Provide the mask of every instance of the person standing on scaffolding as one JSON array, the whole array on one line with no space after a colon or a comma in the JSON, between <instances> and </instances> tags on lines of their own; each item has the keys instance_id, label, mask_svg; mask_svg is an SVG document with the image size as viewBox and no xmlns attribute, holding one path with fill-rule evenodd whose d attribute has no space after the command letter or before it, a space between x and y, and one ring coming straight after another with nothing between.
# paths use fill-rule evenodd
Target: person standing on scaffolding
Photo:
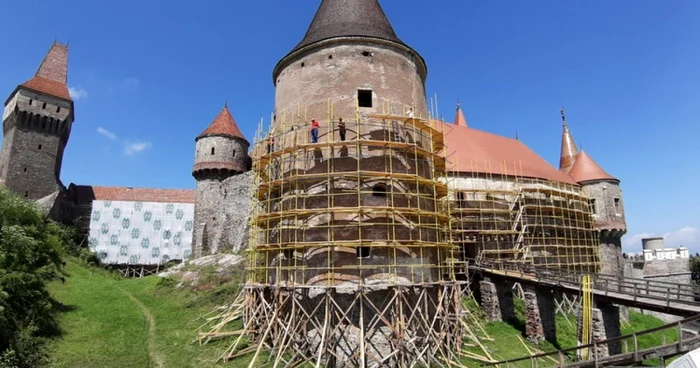
<instances>
[{"instance_id":1,"label":"person standing on scaffolding","mask_svg":"<svg viewBox=\"0 0 700 368\"><path fill-rule=\"evenodd\" d=\"M339 118L338 123L338 127L340 138L341 141L345 141L346 135L346 127L345 122L341 119L343 118Z\"/></svg>"},{"instance_id":2,"label":"person standing on scaffolding","mask_svg":"<svg viewBox=\"0 0 700 368\"><path fill-rule=\"evenodd\" d=\"M271 132L268 134L267 145L267 152L268 154L272 153L272 152L274 148L274 138Z\"/></svg>"},{"instance_id":3,"label":"person standing on scaffolding","mask_svg":"<svg viewBox=\"0 0 700 368\"><path fill-rule=\"evenodd\" d=\"M318 141L318 130L320 125L316 119L312 119L311 122L311 133L312 143L317 143Z\"/></svg>"}]
</instances>

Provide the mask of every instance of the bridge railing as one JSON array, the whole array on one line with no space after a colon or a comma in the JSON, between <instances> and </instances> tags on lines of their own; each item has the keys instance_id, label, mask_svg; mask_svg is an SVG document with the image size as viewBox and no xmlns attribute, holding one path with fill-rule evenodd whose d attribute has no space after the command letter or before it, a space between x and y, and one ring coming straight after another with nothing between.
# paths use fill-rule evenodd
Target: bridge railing
<instances>
[{"instance_id":1,"label":"bridge railing","mask_svg":"<svg viewBox=\"0 0 700 368\"><path fill-rule=\"evenodd\" d=\"M600 349L617 343L625 347L619 356L626 356L631 353L635 362L643 361L648 350L658 349L660 347L648 348L640 347L640 337L646 336L660 332L664 332L663 347L676 346L679 353L687 350L691 343L696 342L700 339L699 335L687 338L683 334L683 325L700 321L700 314L686 319L654 328L630 334L595 342L588 344L546 353L541 353L523 357L482 364L482 366L493 366L504 365L509 368L511 365L520 366L515 363L530 361L530 367L542 366L537 361L545 358L552 362L557 362L556 366L562 367L573 361L576 362L593 361L597 367L600 360L615 362L615 356L606 356L600 352L608 350ZM674 341L666 345L666 332L678 328L674 333Z\"/></svg>"},{"instance_id":2,"label":"bridge railing","mask_svg":"<svg viewBox=\"0 0 700 368\"><path fill-rule=\"evenodd\" d=\"M619 277L613 275L597 274L591 274L593 289L598 292L607 295L611 293L623 294L633 297L635 302L639 298L651 299L664 302L667 307L671 302L692 305L700 305L695 299L700 299L700 286L696 285L675 283L653 280ZM533 264L470 259L468 263L481 269L500 271L506 275L539 282L559 284L568 284L568 286L579 286L583 272L546 268Z\"/></svg>"}]
</instances>

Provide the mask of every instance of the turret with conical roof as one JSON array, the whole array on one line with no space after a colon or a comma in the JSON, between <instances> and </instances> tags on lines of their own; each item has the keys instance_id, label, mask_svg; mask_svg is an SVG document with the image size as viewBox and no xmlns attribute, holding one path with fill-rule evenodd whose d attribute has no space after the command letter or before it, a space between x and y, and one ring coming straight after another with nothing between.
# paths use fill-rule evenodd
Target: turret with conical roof
<instances>
[{"instance_id":1,"label":"turret with conical roof","mask_svg":"<svg viewBox=\"0 0 700 368\"><path fill-rule=\"evenodd\" d=\"M467 127L468 127L468 124L460 105L459 101L458 100L456 107L456 112L455 117L452 124L460 126Z\"/></svg>"},{"instance_id":2,"label":"turret with conical roof","mask_svg":"<svg viewBox=\"0 0 700 368\"><path fill-rule=\"evenodd\" d=\"M193 252L196 258L210 252L216 252L218 247L214 235L219 233L224 219L219 212L220 204L224 202L227 193L222 185L223 181L238 174L248 171L250 167L250 159L248 154L249 143L241 132L229 110L226 103L223 108L206 129L195 139L196 145L195 162L192 173L197 182L196 188L193 241Z\"/></svg>"},{"instance_id":3,"label":"turret with conical roof","mask_svg":"<svg viewBox=\"0 0 700 368\"><path fill-rule=\"evenodd\" d=\"M564 172L569 172L578 154L578 150L575 143L572 135L570 131L566 120L565 111L563 106L560 111L562 119L562 129L561 150L559 166L559 169Z\"/></svg>"},{"instance_id":4,"label":"turret with conical roof","mask_svg":"<svg viewBox=\"0 0 700 368\"><path fill-rule=\"evenodd\" d=\"M416 116L427 117L427 106L425 94L425 82L427 75L427 67L422 57L398 37L377 0L323 0L320 5L302 40L278 62L273 72L273 80L276 87L275 122L275 131L288 130L290 126L307 124L313 116L321 123L320 136L325 134L329 118L329 101L333 106L333 118L342 117L347 121L354 118L358 109L362 113L385 113L386 103L391 102L396 109L395 113L402 113L401 109L413 107ZM287 122L281 122L284 115Z\"/></svg>"},{"instance_id":5,"label":"turret with conical roof","mask_svg":"<svg viewBox=\"0 0 700 368\"><path fill-rule=\"evenodd\" d=\"M69 93L67 81L68 46L54 42L45 56L34 76L25 82L17 86L6 101L3 117L4 128L3 133L4 138L0 160L0 180L11 190L23 197L34 200L43 198L61 189L60 175L64 151L67 144L74 119L73 110L73 102Z\"/></svg>"},{"instance_id":6,"label":"turret with conical roof","mask_svg":"<svg viewBox=\"0 0 700 368\"><path fill-rule=\"evenodd\" d=\"M584 151L579 152L576 147L562 108L561 111L564 128L562 138L560 169L566 172L582 187L582 191L590 198L590 205L596 229L599 234L601 263L602 261L601 273L622 276L624 270L623 265L621 237L627 232L620 180L608 173Z\"/></svg>"}]
</instances>

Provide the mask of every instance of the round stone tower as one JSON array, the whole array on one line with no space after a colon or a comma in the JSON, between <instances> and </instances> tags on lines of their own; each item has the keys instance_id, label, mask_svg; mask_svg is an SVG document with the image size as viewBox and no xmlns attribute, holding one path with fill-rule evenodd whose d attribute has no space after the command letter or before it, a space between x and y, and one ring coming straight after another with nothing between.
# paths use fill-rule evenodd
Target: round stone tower
<instances>
[{"instance_id":1,"label":"round stone tower","mask_svg":"<svg viewBox=\"0 0 700 368\"><path fill-rule=\"evenodd\" d=\"M407 110L412 107L416 116L427 117L425 86L427 68L422 56L398 38L377 0L335 0L322 1L302 41L277 63L273 72L273 82L276 88L274 126L279 129L283 115L287 117L285 127L288 131L292 116L294 125L309 123L313 117L321 122L320 135L326 133L330 99L333 105L332 114L335 119L342 117L347 121L355 118L358 104L362 113L386 113L386 104L391 103L395 110ZM405 111L394 111L395 115Z\"/></svg>"},{"instance_id":2,"label":"round stone tower","mask_svg":"<svg viewBox=\"0 0 700 368\"><path fill-rule=\"evenodd\" d=\"M583 191L591 198L591 207L596 229L599 233L600 243L601 273L623 277L624 267L622 253L621 237L627 232L620 181L606 172L584 151L577 155L569 173L582 187Z\"/></svg>"},{"instance_id":3,"label":"round stone tower","mask_svg":"<svg viewBox=\"0 0 700 368\"><path fill-rule=\"evenodd\" d=\"M192 174L196 180L195 218L195 224L193 236L193 253L195 257L217 252L219 245L214 242L215 235L221 231L223 218L221 211L223 200L226 194L222 187L222 182L226 179L249 170L250 160L248 153L249 143L241 132L226 105L212 122L195 140L196 144L195 162Z\"/></svg>"}]
</instances>

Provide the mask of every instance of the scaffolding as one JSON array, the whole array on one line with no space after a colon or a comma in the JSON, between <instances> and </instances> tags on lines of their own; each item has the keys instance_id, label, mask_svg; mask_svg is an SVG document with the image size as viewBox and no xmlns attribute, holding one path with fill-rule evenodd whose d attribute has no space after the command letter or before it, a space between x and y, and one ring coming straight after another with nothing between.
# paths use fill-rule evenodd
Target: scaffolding
<instances>
[{"instance_id":1,"label":"scaffolding","mask_svg":"<svg viewBox=\"0 0 700 368\"><path fill-rule=\"evenodd\" d=\"M468 163L469 172L449 172L449 178L453 241L468 259L523 263L551 268L597 273L600 268L599 243L595 230L590 199L578 186L556 181L522 177L522 162L500 162L494 167L490 161L480 162L475 160Z\"/></svg>"},{"instance_id":2,"label":"scaffolding","mask_svg":"<svg viewBox=\"0 0 700 368\"><path fill-rule=\"evenodd\" d=\"M466 267L460 267L462 256L453 241L446 171L445 146L442 125L413 115L407 108L383 104L381 113L364 115L355 100L355 118L345 122L343 136L334 112L334 106L329 100L327 115L315 137L311 132L305 107L300 106L273 116L274 124L267 134L259 127L251 155L255 177L246 281L237 308L228 310L212 320L211 332L200 334L200 342L229 334L224 327L235 316L242 316L244 321L240 336L222 356L225 361L253 349L240 349L242 335L256 342L252 367L262 350L269 351L274 366L293 366L305 363L328 366L369 366L406 367L436 363L452 365L465 357L491 361L486 350L482 356L462 350L466 339L481 347L462 302L466 291Z\"/></svg>"}]
</instances>

